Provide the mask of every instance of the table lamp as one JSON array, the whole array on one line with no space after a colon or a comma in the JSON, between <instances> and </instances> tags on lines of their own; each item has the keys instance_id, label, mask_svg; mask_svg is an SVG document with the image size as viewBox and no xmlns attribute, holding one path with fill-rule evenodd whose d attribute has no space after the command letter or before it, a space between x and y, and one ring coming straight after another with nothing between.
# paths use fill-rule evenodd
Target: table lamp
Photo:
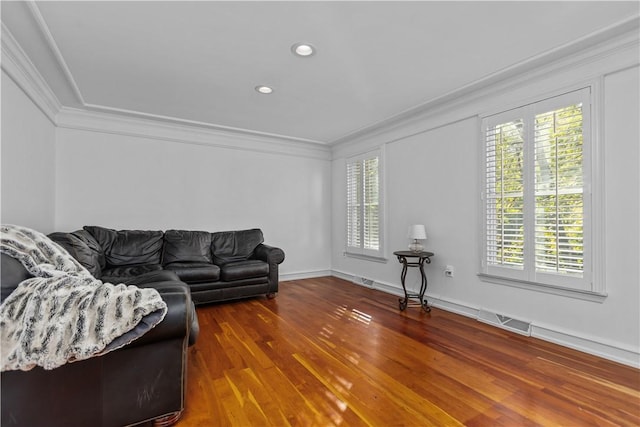
<instances>
[{"instance_id":1,"label":"table lamp","mask_svg":"<svg viewBox=\"0 0 640 427\"><path fill-rule=\"evenodd\" d=\"M414 241L409 245L409 249L415 252L419 252L423 251L424 247L418 240L424 240L427 238L426 234L425 225L413 225L409 227L407 236Z\"/></svg>"}]
</instances>

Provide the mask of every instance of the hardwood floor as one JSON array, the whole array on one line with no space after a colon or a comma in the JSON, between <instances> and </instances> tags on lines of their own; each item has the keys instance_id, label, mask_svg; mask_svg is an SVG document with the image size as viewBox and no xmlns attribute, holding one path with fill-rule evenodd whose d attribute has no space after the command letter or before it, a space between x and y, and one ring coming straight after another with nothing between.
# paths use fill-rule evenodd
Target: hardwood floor
<instances>
[{"instance_id":1,"label":"hardwood floor","mask_svg":"<svg viewBox=\"0 0 640 427\"><path fill-rule=\"evenodd\" d=\"M429 426L531 426L640 426L640 370L615 363L539 340L518 335L435 308L428 314L413 306L402 312L398 310L397 297L355 285L336 278L328 277L281 283L279 295L274 299L259 298L197 308L201 329L197 344L190 348L186 409L177 426Z\"/></svg>"}]
</instances>

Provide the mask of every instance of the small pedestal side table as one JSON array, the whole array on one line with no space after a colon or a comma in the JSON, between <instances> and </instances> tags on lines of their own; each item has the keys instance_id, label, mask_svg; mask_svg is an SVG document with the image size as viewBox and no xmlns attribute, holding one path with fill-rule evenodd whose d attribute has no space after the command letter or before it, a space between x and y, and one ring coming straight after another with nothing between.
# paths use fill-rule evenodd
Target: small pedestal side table
<instances>
[{"instance_id":1,"label":"small pedestal side table","mask_svg":"<svg viewBox=\"0 0 640 427\"><path fill-rule=\"evenodd\" d=\"M426 312L430 312L431 308L428 306L427 301L424 297L425 292L427 288L427 278L424 271L424 263L430 264L431 260L430 259L434 254L431 252L421 251L417 252L411 251L397 251L393 254L397 256L399 262L403 265L401 276L401 281L405 296L399 299L399 307L401 311L405 310L409 304L414 305L421 306ZM421 284L419 293L411 293L407 292L405 281L408 267L419 267L421 278ZM411 299L418 300L416 301L411 301Z\"/></svg>"}]
</instances>

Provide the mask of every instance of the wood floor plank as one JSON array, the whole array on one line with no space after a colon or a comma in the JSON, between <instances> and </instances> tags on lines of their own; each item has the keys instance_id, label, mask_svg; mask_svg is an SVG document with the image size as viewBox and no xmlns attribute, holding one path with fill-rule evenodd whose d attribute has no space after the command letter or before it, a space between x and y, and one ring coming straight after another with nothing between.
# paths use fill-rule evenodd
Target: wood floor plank
<instances>
[{"instance_id":1,"label":"wood floor plank","mask_svg":"<svg viewBox=\"0 0 640 427\"><path fill-rule=\"evenodd\" d=\"M190 348L186 408L178 427L205 426L504 426L640 426L640 371L636 369L532 338L519 335L438 309L428 313L414 307L399 312L397 297L331 277L282 282L276 299L257 298L236 302L198 307L201 329L197 344Z\"/></svg>"}]
</instances>

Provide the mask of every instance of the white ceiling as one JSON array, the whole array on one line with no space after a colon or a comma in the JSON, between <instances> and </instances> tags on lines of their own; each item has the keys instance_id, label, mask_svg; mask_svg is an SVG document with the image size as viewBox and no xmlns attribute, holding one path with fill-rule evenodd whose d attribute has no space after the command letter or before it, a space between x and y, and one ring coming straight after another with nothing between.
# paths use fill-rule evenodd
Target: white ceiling
<instances>
[{"instance_id":1,"label":"white ceiling","mask_svg":"<svg viewBox=\"0 0 640 427\"><path fill-rule=\"evenodd\" d=\"M464 94L463 88L477 87L507 71L638 16L638 1L536 2L437 2L433 1L389 2L221 2L217 1L65 2L2 3L2 21L24 49L61 102L66 107L122 113L225 129L240 129L259 134L281 135L290 139L328 144L344 140L399 114L428 106L440 98ZM318 52L310 58L295 57L290 49L296 42L311 42ZM261 95L253 89L262 83L274 87L273 95Z\"/></svg>"}]
</instances>

